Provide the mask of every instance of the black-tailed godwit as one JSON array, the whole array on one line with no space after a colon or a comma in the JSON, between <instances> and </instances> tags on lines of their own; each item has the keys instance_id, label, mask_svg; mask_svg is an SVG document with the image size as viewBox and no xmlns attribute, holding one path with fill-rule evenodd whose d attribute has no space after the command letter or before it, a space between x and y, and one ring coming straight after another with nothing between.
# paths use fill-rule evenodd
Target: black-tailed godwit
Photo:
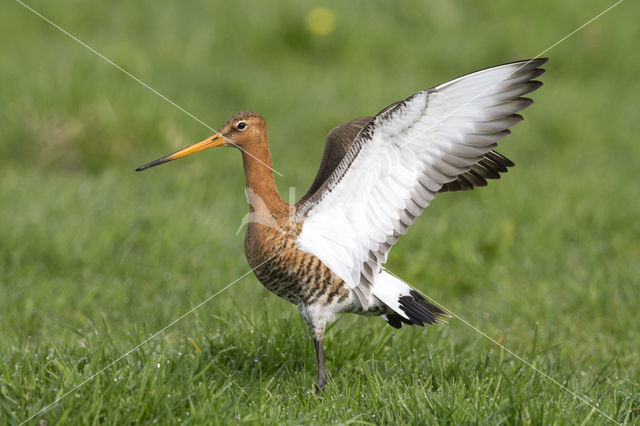
<instances>
[{"instance_id":1,"label":"black-tailed godwit","mask_svg":"<svg viewBox=\"0 0 640 426\"><path fill-rule=\"evenodd\" d=\"M537 89L542 84L534 79L544 72L540 67L547 59L536 59L501 65L475 72L413 95L386 108L374 117L360 118L338 126L329 133L320 167L310 189L297 203L290 205L281 198L274 180L265 120L255 112L239 112L216 133L203 141L141 167L139 171L212 147L233 146L241 149L250 206L250 217L245 240L246 257L256 276L267 289L296 305L308 324L315 342L318 365L317 389L324 389L326 377L323 353L323 340L326 324L342 313L382 316L391 326L434 324L447 313L427 301L419 292L383 268L392 247L439 192L467 190L486 185L488 179L496 179L514 163L493 150L501 139L510 134L509 128L523 119L517 112L529 106L533 101L521 96Z\"/></svg>"}]
</instances>

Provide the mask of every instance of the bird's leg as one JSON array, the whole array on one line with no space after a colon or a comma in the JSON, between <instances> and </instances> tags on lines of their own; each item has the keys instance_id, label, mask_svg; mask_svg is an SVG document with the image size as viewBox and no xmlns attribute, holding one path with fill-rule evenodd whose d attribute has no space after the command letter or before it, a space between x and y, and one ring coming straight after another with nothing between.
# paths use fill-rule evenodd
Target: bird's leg
<instances>
[{"instance_id":1,"label":"bird's leg","mask_svg":"<svg viewBox=\"0 0 640 426\"><path fill-rule=\"evenodd\" d=\"M327 380L324 358L323 347L323 342L327 320L326 312L324 312L316 306L309 306L302 303L298 305L298 310L305 319L309 327L312 336L314 340L314 344L317 357L318 367L318 376L317 381L316 394L320 395L324 390Z\"/></svg>"},{"instance_id":2,"label":"bird's leg","mask_svg":"<svg viewBox=\"0 0 640 426\"><path fill-rule=\"evenodd\" d=\"M314 338L315 348L317 357L318 367L318 373L316 393L319 396L324 390L327 379L326 376L326 372L324 360L323 347L323 340Z\"/></svg>"}]
</instances>

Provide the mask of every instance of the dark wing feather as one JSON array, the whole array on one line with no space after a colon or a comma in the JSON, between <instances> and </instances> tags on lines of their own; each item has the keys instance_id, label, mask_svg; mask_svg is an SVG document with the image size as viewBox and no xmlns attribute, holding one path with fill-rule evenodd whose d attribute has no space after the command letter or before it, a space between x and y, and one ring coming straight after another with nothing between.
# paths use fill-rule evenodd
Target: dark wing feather
<instances>
[{"instance_id":1,"label":"dark wing feather","mask_svg":"<svg viewBox=\"0 0 640 426\"><path fill-rule=\"evenodd\" d=\"M308 191L296 204L300 204L309 198L320 188L333 172L341 161L358 134L372 119L372 117L363 117L347 122L331 130L327 136L323 155L321 163L315 178Z\"/></svg>"},{"instance_id":2,"label":"dark wing feather","mask_svg":"<svg viewBox=\"0 0 640 426\"><path fill-rule=\"evenodd\" d=\"M513 162L504 156L495 151L490 151L467 172L458 175L456 179L443 185L438 193L470 190L477 186L487 186L487 179L500 179L500 173L506 173L509 167L515 166Z\"/></svg>"}]
</instances>

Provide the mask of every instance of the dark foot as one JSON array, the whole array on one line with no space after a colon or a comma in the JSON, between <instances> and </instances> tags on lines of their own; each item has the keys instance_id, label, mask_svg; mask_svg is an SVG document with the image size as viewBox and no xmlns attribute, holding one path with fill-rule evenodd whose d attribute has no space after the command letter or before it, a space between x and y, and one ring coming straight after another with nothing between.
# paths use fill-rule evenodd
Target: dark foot
<instances>
[{"instance_id":1,"label":"dark foot","mask_svg":"<svg viewBox=\"0 0 640 426\"><path fill-rule=\"evenodd\" d=\"M324 394L325 387L326 383L326 375L322 374L319 373L318 378L316 386L316 395L319 396Z\"/></svg>"}]
</instances>

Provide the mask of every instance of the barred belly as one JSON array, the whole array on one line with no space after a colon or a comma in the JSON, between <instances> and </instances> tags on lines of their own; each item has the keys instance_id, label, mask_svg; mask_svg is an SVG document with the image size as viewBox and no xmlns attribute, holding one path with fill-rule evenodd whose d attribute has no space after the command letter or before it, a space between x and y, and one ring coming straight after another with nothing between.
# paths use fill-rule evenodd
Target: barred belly
<instances>
[{"instance_id":1,"label":"barred belly","mask_svg":"<svg viewBox=\"0 0 640 426\"><path fill-rule=\"evenodd\" d=\"M301 303L306 305L321 304L325 305L338 304L350 297L350 291L344 281L338 277L315 256L288 245L284 250L276 254L270 259L255 268L254 272L259 280L268 290L290 302L297 305Z\"/></svg>"}]
</instances>

